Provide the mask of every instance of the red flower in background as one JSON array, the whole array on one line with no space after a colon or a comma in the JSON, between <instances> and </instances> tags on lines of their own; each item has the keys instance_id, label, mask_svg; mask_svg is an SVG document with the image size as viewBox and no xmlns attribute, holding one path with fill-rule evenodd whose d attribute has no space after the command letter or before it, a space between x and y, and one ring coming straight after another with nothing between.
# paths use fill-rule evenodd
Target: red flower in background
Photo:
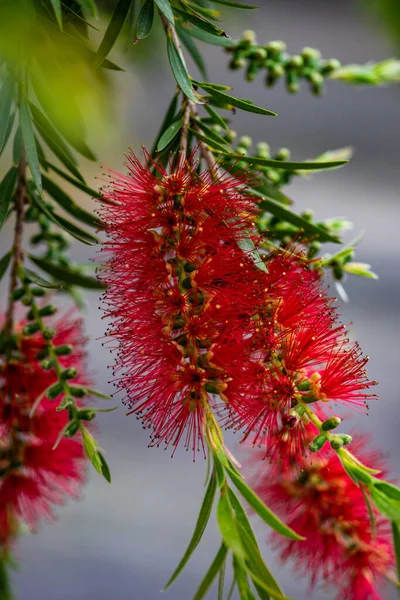
<instances>
[{"instance_id":1,"label":"red flower in background","mask_svg":"<svg viewBox=\"0 0 400 600\"><path fill-rule=\"evenodd\" d=\"M336 453L330 451L319 456L314 455L305 461L301 473L294 467L290 470L283 471L277 466L264 466L258 469L253 481L255 491L272 510L276 510L289 526L307 539L300 542L293 542L275 534L271 535L274 545L279 549L282 561L293 560L296 571L310 578L312 587L320 580L339 589L337 597L349 600L377 600L381 597L375 588L378 578L390 574L394 561L390 529L387 522L381 517L376 509L372 508L375 519L375 531L371 523L368 509L361 489L346 474ZM351 446L358 459L379 469L384 467L382 457L376 452L364 451L365 439L360 439Z\"/></svg>"},{"instance_id":2,"label":"red flower in background","mask_svg":"<svg viewBox=\"0 0 400 600\"><path fill-rule=\"evenodd\" d=\"M67 411L56 411L57 401L43 397L32 415L31 409L38 397L57 380L53 370L43 370L36 354L46 347L40 334L26 337L17 332L17 349L13 358L0 358L0 545L8 545L18 532L19 524L23 522L34 529L41 518L53 518L53 505L63 503L66 496L76 496L84 479L84 453L81 440L62 438L57 447L53 447L61 431L68 422ZM82 334L81 322L68 315L55 323L56 333L53 342L56 347L69 343L72 347L72 354L59 357L60 364L65 368L73 366L84 373L84 338ZM75 382L88 383L80 376ZM24 323L17 326L17 330L21 330Z\"/></svg>"}]
</instances>

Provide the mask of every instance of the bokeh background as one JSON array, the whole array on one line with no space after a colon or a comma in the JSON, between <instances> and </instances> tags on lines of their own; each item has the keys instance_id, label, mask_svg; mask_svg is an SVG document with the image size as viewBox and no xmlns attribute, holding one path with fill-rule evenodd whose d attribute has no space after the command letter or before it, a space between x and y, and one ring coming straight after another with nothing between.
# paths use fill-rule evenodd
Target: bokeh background
<instances>
[{"instance_id":1,"label":"bokeh background","mask_svg":"<svg viewBox=\"0 0 400 600\"><path fill-rule=\"evenodd\" d=\"M314 98L305 87L297 96L289 96L281 85L270 91L260 82L246 84L242 74L226 70L228 58L221 48L202 45L212 81L232 85L236 94L280 113L277 119L238 112L232 123L239 134L268 142L274 151L285 145L291 149L294 160L304 160L327 150L351 144L356 152L350 165L340 170L297 181L286 191L296 200L298 209L312 208L318 217L347 216L355 223L353 234L366 230L358 251L358 260L372 264L381 279L374 281L348 277L345 285L351 302L340 307L345 322L354 321L352 335L370 356L369 376L380 381L378 402L372 404L369 417L351 413L345 426L371 432L374 443L388 452L394 478L400 476L399 345L400 336L399 317L400 196L399 192L400 86L384 89L350 88L338 82L328 82L324 98ZM190 537L202 498L205 463L201 458L193 465L191 455L179 450L172 460L168 451L147 448L148 436L133 416L126 417L122 406L118 411L98 417L98 438L106 451L114 482L111 486L91 470L81 500L58 509L58 522L43 525L37 535L24 537L17 548L23 570L15 576L16 598L28 600L190 600L218 547L218 535L212 518L207 534L180 579L168 592L159 593L179 560ZM366 2L351 0L258 0L259 12L226 11L226 30L236 38L245 27L255 29L261 42L278 39L286 40L290 53L297 53L305 45L320 48L325 57L337 57L344 63L383 59L396 54L396 49L381 21L366 10ZM138 152L142 143L150 147L175 86L165 57L164 40L156 36L134 48L127 42L128 55L114 55L128 72L111 74L116 93L103 124L91 132L99 158L107 166L123 170L123 153L129 144ZM89 360L97 388L111 393L109 365L112 359L101 343L103 328L97 293L87 295L86 327L89 338ZM259 522L253 522L268 564L281 582L287 595L298 600L334 599L335 591L317 588L310 594L306 581L298 578L289 566L280 566L267 542L267 529ZM91 185L100 185L93 178L102 174L99 165L85 164L83 169ZM77 244L72 248L75 258L94 256L95 250L85 251ZM9 246L11 224L2 232L1 247ZM227 437L239 460L242 455L236 437ZM384 600L394 600L396 592L390 586L382 590ZM207 598L217 598L214 589Z\"/></svg>"}]
</instances>

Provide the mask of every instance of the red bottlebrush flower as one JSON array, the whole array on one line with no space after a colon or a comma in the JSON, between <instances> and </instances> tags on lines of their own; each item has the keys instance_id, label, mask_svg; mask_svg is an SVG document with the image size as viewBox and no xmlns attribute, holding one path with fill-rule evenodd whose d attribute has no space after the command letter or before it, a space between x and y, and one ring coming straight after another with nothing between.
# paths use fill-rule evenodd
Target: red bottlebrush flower
<instances>
[{"instance_id":1,"label":"red bottlebrush flower","mask_svg":"<svg viewBox=\"0 0 400 600\"><path fill-rule=\"evenodd\" d=\"M306 539L301 542L293 542L275 534L272 539L283 561L293 560L296 571L310 577L312 587L320 580L339 589L338 598L349 600L379 600L380 596L375 588L378 577L390 574L394 561L389 528L376 509L372 508L375 518L375 532L370 520L370 515L361 489L346 474L336 453L330 451L321 457L314 455L305 461L301 473L295 468L284 472L275 466L260 468L254 478L254 489L265 503L280 514L287 524ZM363 462L378 468L384 467L381 456L376 452L365 451L365 438L354 443L355 454Z\"/></svg>"},{"instance_id":2,"label":"red bottlebrush flower","mask_svg":"<svg viewBox=\"0 0 400 600\"><path fill-rule=\"evenodd\" d=\"M58 379L52 370L44 371L35 355L46 346L40 334L25 337L20 333L23 323L17 326L17 348L13 357L0 357L0 546L10 544L18 532L19 524L23 522L32 528L36 527L41 518L53 518L52 505L62 504L66 496L76 496L84 479L84 453L81 440L76 438L70 439L63 438L53 451L53 447L61 431L68 422L68 411L56 411L55 401L44 396L32 415L31 410L38 397ZM59 357L60 364L65 368L73 366L84 371L84 339L82 335L81 322L68 315L55 323L56 334L53 341L56 346L67 344L72 346L71 354ZM76 383L87 383L80 375Z\"/></svg>"},{"instance_id":3,"label":"red bottlebrush flower","mask_svg":"<svg viewBox=\"0 0 400 600\"><path fill-rule=\"evenodd\" d=\"M131 411L139 415L145 425L153 428L152 445L164 442L176 447L183 435L185 447L191 445L194 453L203 445L202 433L204 416L216 395L228 402L225 391L242 364L249 360L249 344L245 335L260 303L258 290L262 281L262 273L238 246L246 228L250 227L254 204L241 192L242 182L227 175L214 179L211 172L197 174L194 165L182 161L170 175L160 165L154 165L160 177L155 176L132 155L129 160L130 175L118 175L112 191L104 195L108 202L101 211L109 238L104 248L109 255L108 262L101 271L100 278L108 286L104 300L106 314L112 321L108 334L117 340L116 387L124 392ZM228 356L235 346L235 364L231 365L224 357Z\"/></svg>"}]
</instances>

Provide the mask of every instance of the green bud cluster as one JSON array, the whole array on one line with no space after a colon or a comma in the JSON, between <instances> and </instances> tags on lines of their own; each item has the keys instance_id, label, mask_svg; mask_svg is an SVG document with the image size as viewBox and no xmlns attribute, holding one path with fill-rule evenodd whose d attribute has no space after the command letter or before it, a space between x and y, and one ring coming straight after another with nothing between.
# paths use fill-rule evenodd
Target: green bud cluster
<instances>
[{"instance_id":1,"label":"green bud cluster","mask_svg":"<svg viewBox=\"0 0 400 600\"><path fill-rule=\"evenodd\" d=\"M229 67L233 70L246 69L246 77L247 81L253 81L261 71L266 71L265 84L269 87L273 86L278 80L285 78L287 90L291 93L297 93L300 88L301 81L304 80L308 82L311 92L316 95L321 95L325 78L342 66L337 59L322 60L320 50L308 47L303 48L300 54L292 55L287 53L286 44L282 41L272 41L264 46L257 45L256 34L252 31L245 31L237 44L233 47L227 49L232 55Z\"/></svg>"}]
</instances>

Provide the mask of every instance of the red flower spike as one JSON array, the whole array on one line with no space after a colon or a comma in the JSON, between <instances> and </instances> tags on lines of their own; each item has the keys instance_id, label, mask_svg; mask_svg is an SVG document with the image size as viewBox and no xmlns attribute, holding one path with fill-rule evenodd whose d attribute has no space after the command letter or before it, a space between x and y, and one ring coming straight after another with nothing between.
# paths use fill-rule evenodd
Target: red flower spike
<instances>
[{"instance_id":1,"label":"red flower spike","mask_svg":"<svg viewBox=\"0 0 400 600\"><path fill-rule=\"evenodd\" d=\"M53 451L53 446L60 432L68 421L67 411L56 411L56 401L43 398L31 417L30 412L35 400L50 386L57 381L53 370L44 371L35 355L46 346L40 334L24 337L18 332L18 357L8 360L0 358L0 546L10 544L18 532L21 521L34 530L42 518L53 518L53 505L63 503L66 496L77 496L84 479L84 461L85 457L81 440L77 438L69 439L63 438ZM73 366L84 372L84 338L82 334L81 321L67 315L54 323L56 334L53 340L55 346L69 344L74 348L71 354L59 357L60 364L65 368ZM80 375L74 383L87 384L85 378ZM17 325L17 331L21 331L25 322Z\"/></svg>"},{"instance_id":2,"label":"red flower spike","mask_svg":"<svg viewBox=\"0 0 400 600\"><path fill-rule=\"evenodd\" d=\"M312 587L322 579L326 584L338 588L337 599L356 600L379 600L381 597L375 588L378 579L391 573L394 561L389 526L373 507L376 524L376 532L374 532L362 491L346 474L336 453L329 451L320 457L314 455L305 461L301 473L294 467L284 472L275 466L259 468L254 479L254 490L270 508L277 511L289 526L306 539L300 543L293 542L275 534L271 537L274 544L279 549L282 561L293 560L297 572L310 577ZM365 439L359 439L353 446L356 456L364 463L371 464L384 471L383 459L378 453L365 451Z\"/></svg>"}]
</instances>

